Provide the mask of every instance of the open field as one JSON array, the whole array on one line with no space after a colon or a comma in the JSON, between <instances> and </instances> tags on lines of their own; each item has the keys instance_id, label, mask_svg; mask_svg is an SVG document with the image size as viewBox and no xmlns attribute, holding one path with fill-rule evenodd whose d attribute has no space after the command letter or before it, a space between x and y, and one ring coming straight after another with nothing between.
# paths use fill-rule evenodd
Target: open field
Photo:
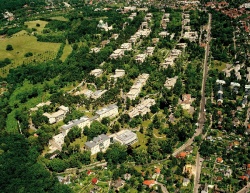
<instances>
[{"instance_id":1,"label":"open field","mask_svg":"<svg viewBox=\"0 0 250 193\"><path fill-rule=\"evenodd\" d=\"M53 20L64 21L70 21L68 19L62 16L56 16L49 18Z\"/></svg>"},{"instance_id":2,"label":"open field","mask_svg":"<svg viewBox=\"0 0 250 193\"><path fill-rule=\"evenodd\" d=\"M35 21L30 21L23 23L28 26L28 29L32 29L33 28L37 30L36 32L41 33L45 26L48 22L47 21L37 20L33 20ZM38 27L35 25L40 24L40 26Z\"/></svg>"},{"instance_id":3,"label":"open field","mask_svg":"<svg viewBox=\"0 0 250 193\"><path fill-rule=\"evenodd\" d=\"M72 51L72 49L71 45L67 44L66 44L64 48L63 53L60 59L64 62L68 56Z\"/></svg>"},{"instance_id":4,"label":"open field","mask_svg":"<svg viewBox=\"0 0 250 193\"><path fill-rule=\"evenodd\" d=\"M0 70L0 76L6 76L10 68L14 68L22 64L40 62L51 60L55 58L61 44L59 43L42 42L38 42L36 37L31 35L28 35L26 31L22 31L9 38L4 38L0 39L0 60L5 60L3 59L7 58L11 59L12 63L11 64L6 66ZM13 50L11 51L6 51L6 46L9 44L13 46ZM34 56L27 57L23 56L30 51L33 55Z\"/></svg>"}]
</instances>

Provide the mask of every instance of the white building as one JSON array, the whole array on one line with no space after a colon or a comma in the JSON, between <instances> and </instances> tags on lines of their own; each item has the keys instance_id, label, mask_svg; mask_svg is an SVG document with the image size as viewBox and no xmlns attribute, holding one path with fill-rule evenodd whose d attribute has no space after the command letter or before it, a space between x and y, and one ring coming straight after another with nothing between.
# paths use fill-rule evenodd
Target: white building
<instances>
[{"instance_id":1,"label":"white building","mask_svg":"<svg viewBox=\"0 0 250 193\"><path fill-rule=\"evenodd\" d=\"M176 76L172 78L167 78L165 83L164 86L169 89L173 88L176 83L176 82L178 78L178 76Z\"/></svg>"},{"instance_id":2,"label":"white building","mask_svg":"<svg viewBox=\"0 0 250 193\"><path fill-rule=\"evenodd\" d=\"M69 110L69 108L62 105L63 106L60 106L58 111L50 114L51 113L43 113L43 115L47 117L49 119L49 123L52 124L60 121L64 119L66 114Z\"/></svg>"},{"instance_id":3,"label":"white building","mask_svg":"<svg viewBox=\"0 0 250 193\"><path fill-rule=\"evenodd\" d=\"M132 50L132 44L130 43L124 43L121 45L121 49L129 51Z\"/></svg>"},{"instance_id":4,"label":"white building","mask_svg":"<svg viewBox=\"0 0 250 193\"><path fill-rule=\"evenodd\" d=\"M37 104L36 107L32 108L30 108L30 111L37 111L38 109L39 108L44 106L48 106L52 103L49 101L45 102L44 104L44 102Z\"/></svg>"},{"instance_id":5,"label":"white building","mask_svg":"<svg viewBox=\"0 0 250 193\"><path fill-rule=\"evenodd\" d=\"M159 33L159 37L160 35L162 38L166 38L169 34L170 35L167 31L163 31Z\"/></svg>"},{"instance_id":6,"label":"white building","mask_svg":"<svg viewBox=\"0 0 250 193\"><path fill-rule=\"evenodd\" d=\"M116 59L123 56L124 54L124 49L116 49L110 56L111 59Z\"/></svg>"},{"instance_id":7,"label":"white building","mask_svg":"<svg viewBox=\"0 0 250 193\"><path fill-rule=\"evenodd\" d=\"M130 145L138 141L137 134L131 131L126 129L127 130L123 130L117 133L110 136L111 138L111 140L112 138L114 142L118 142L123 145Z\"/></svg>"},{"instance_id":8,"label":"white building","mask_svg":"<svg viewBox=\"0 0 250 193\"><path fill-rule=\"evenodd\" d=\"M137 61L135 62L142 63L144 62L146 58L146 54L138 54L135 59Z\"/></svg>"},{"instance_id":9,"label":"white building","mask_svg":"<svg viewBox=\"0 0 250 193\"><path fill-rule=\"evenodd\" d=\"M91 98L95 99L95 100L99 98L105 93L108 91L106 90L98 90L96 91L91 94Z\"/></svg>"},{"instance_id":10,"label":"white building","mask_svg":"<svg viewBox=\"0 0 250 193\"><path fill-rule=\"evenodd\" d=\"M148 47L147 46L146 53L148 56L152 56L154 51L155 47Z\"/></svg>"},{"instance_id":11,"label":"white building","mask_svg":"<svg viewBox=\"0 0 250 193\"><path fill-rule=\"evenodd\" d=\"M110 78L114 78L114 80L117 80L117 78L120 78L124 76L125 74L125 70L121 69L116 69L115 72L115 74L110 76Z\"/></svg>"},{"instance_id":12,"label":"white building","mask_svg":"<svg viewBox=\"0 0 250 193\"><path fill-rule=\"evenodd\" d=\"M90 150L91 151L91 155L93 155L99 152L105 152L108 148L110 144L110 139L107 135L103 134L100 135L96 137L94 137L92 141L89 141L85 143L85 148L86 150Z\"/></svg>"},{"instance_id":13,"label":"white building","mask_svg":"<svg viewBox=\"0 0 250 193\"><path fill-rule=\"evenodd\" d=\"M96 115L98 116L97 120L100 121L105 117L110 117L110 118L114 117L119 114L118 110L118 106L114 104L110 104L112 105L108 105L108 106L101 109L97 111L96 110Z\"/></svg>"},{"instance_id":14,"label":"white building","mask_svg":"<svg viewBox=\"0 0 250 193\"><path fill-rule=\"evenodd\" d=\"M130 111L129 110L128 116L129 114L130 118L132 118L138 115L142 115L142 116L151 111L150 108L151 106L155 105L155 100L153 99L147 98L149 99L146 99L144 100Z\"/></svg>"},{"instance_id":15,"label":"white building","mask_svg":"<svg viewBox=\"0 0 250 193\"><path fill-rule=\"evenodd\" d=\"M91 71L90 74L91 75L95 76L96 77L100 77L102 75L103 71L102 69L95 69Z\"/></svg>"},{"instance_id":16,"label":"white building","mask_svg":"<svg viewBox=\"0 0 250 193\"><path fill-rule=\"evenodd\" d=\"M192 42L197 40L198 38L198 34L195 30L194 32L185 32L183 38L188 39Z\"/></svg>"},{"instance_id":17,"label":"white building","mask_svg":"<svg viewBox=\"0 0 250 193\"><path fill-rule=\"evenodd\" d=\"M91 53L98 53L100 50L100 48L97 47L91 48L90 54Z\"/></svg>"},{"instance_id":18,"label":"white building","mask_svg":"<svg viewBox=\"0 0 250 193\"><path fill-rule=\"evenodd\" d=\"M127 97L131 99L131 100L135 100L135 99L139 94L142 88L146 83L147 80L149 76L149 74L144 74L146 73L142 74L139 76L138 77L134 84L133 85L130 90L127 94Z\"/></svg>"}]
</instances>

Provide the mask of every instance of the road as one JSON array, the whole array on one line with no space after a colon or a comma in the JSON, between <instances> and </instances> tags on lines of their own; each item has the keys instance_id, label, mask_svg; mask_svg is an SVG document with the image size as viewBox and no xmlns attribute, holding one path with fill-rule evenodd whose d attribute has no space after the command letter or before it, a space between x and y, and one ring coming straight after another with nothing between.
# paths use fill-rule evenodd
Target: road
<instances>
[{"instance_id":1,"label":"road","mask_svg":"<svg viewBox=\"0 0 250 193\"><path fill-rule=\"evenodd\" d=\"M200 130L200 133L202 133L202 129L204 125L205 121L205 98L205 87L208 71L208 63L207 63L209 55L210 49L210 44L209 46L211 39L210 35L211 33L211 27L212 15L209 13L208 25L207 30L207 43L205 49L205 56L203 66L203 76L201 93L201 97L200 110L199 117L198 126ZM199 187L201 167L202 165L202 161L200 157L199 153L197 153L196 162L196 174L194 177L194 193L198 193Z\"/></svg>"},{"instance_id":2,"label":"road","mask_svg":"<svg viewBox=\"0 0 250 193\"><path fill-rule=\"evenodd\" d=\"M250 184L248 181L248 184L239 191L236 193L246 193L250 192Z\"/></svg>"}]
</instances>

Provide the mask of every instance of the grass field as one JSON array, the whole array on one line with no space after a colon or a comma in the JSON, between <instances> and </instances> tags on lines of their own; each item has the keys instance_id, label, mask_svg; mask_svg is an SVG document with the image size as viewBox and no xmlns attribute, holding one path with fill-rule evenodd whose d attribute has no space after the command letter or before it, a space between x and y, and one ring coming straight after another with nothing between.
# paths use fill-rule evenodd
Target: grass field
<instances>
[{"instance_id":1,"label":"grass field","mask_svg":"<svg viewBox=\"0 0 250 193\"><path fill-rule=\"evenodd\" d=\"M0 70L0 76L6 77L5 76L7 75L8 71L10 68L14 68L22 64L40 62L51 60L55 58L61 44L59 43L42 42L38 42L36 37L31 35L28 35L26 31L22 31L9 38L4 38L0 39L0 60L7 58L11 59L12 63L11 64L6 66ZM9 44L13 46L13 50L11 51L6 51L6 46ZM34 56L28 57L23 56L28 52L32 52Z\"/></svg>"},{"instance_id":2,"label":"grass field","mask_svg":"<svg viewBox=\"0 0 250 193\"><path fill-rule=\"evenodd\" d=\"M48 22L47 21L37 20L33 20L35 21L30 21L23 23L28 26L28 29L32 29L33 28L37 30L36 32L41 33L45 26ZM38 26L37 28L36 24L40 24L39 28Z\"/></svg>"},{"instance_id":3,"label":"grass field","mask_svg":"<svg viewBox=\"0 0 250 193\"><path fill-rule=\"evenodd\" d=\"M57 16L49 18L53 20L64 21L70 21L68 19L62 16Z\"/></svg>"},{"instance_id":4,"label":"grass field","mask_svg":"<svg viewBox=\"0 0 250 193\"><path fill-rule=\"evenodd\" d=\"M71 45L67 44L66 44L64 48L63 53L60 59L64 62L68 56L72 51L72 49Z\"/></svg>"}]
</instances>

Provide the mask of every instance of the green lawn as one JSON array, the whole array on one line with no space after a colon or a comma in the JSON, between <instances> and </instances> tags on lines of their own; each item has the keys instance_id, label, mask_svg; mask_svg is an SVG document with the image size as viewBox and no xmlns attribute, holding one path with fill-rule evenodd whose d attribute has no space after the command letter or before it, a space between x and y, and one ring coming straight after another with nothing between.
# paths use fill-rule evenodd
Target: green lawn
<instances>
[{"instance_id":1,"label":"green lawn","mask_svg":"<svg viewBox=\"0 0 250 193\"><path fill-rule=\"evenodd\" d=\"M24 23L24 24L28 26L28 29L32 29L33 28L37 30L36 32L41 33L45 26L48 22L46 21L39 20L35 20L33 21L28 21ZM38 24L41 26L36 26Z\"/></svg>"},{"instance_id":2,"label":"green lawn","mask_svg":"<svg viewBox=\"0 0 250 193\"><path fill-rule=\"evenodd\" d=\"M221 71L226 68L226 63L220 62L222 61L215 61L217 60L213 61L214 63L214 65L211 65L211 68L214 69L219 69L217 70Z\"/></svg>"},{"instance_id":3,"label":"green lawn","mask_svg":"<svg viewBox=\"0 0 250 193\"><path fill-rule=\"evenodd\" d=\"M68 19L62 16L56 16L49 18L53 20L64 21L70 21Z\"/></svg>"},{"instance_id":4,"label":"green lawn","mask_svg":"<svg viewBox=\"0 0 250 193\"><path fill-rule=\"evenodd\" d=\"M4 60L6 58L10 58L12 63L4 67L0 70L0 76L1 76L5 77L7 74L9 69L17 67L18 65L25 64L33 62L41 62L45 61L52 60L55 58L59 48L61 44L59 43L42 42L38 42L36 37L28 34L25 30L22 31L18 33L17 33L10 38L1 39L0 42L0 60ZM12 51L6 51L6 47L8 44L12 45L13 49ZM24 55L29 52L30 52L34 55L30 57L25 57Z\"/></svg>"},{"instance_id":5,"label":"green lawn","mask_svg":"<svg viewBox=\"0 0 250 193\"><path fill-rule=\"evenodd\" d=\"M68 56L72 51L72 49L71 45L67 44L66 44L64 48L63 53L60 59L64 62Z\"/></svg>"}]
</instances>

